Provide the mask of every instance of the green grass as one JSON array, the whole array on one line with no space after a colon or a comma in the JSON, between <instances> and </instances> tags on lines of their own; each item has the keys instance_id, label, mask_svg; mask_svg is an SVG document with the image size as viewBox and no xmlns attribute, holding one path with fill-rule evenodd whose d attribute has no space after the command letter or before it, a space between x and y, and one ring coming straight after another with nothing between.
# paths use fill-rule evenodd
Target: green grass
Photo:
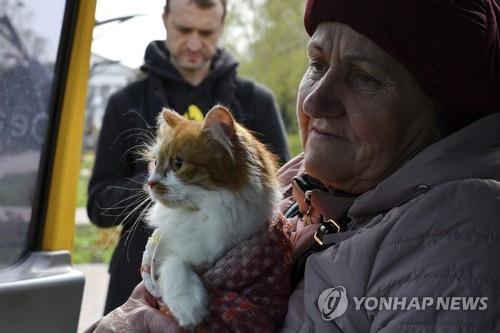
<instances>
[{"instance_id":1,"label":"green grass","mask_svg":"<svg viewBox=\"0 0 500 333\"><path fill-rule=\"evenodd\" d=\"M86 152L85 154L84 152L82 159L81 168L85 168L90 170L93 166L94 162L94 158L95 156L93 152Z\"/></svg>"},{"instance_id":2,"label":"green grass","mask_svg":"<svg viewBox=\"0 0 500 333\"><path fill-rule=\"evenodd\" d=\"M102 229L90 224L83 225L77 225L75 232L75 242L73 254L73 264L90 263L104 263L108 264L111 258L113 251L120 236L120 228Z\"/></svg>"},{"instance_id":3,"label":"green grass","mask_svg":"<svg viewBox=\"0 0 500 333\"><path fill-rule=\"evenodd\" d=\"M292 133L288 134L288 143L290 150L292 158L301 152L302 152L302 148L299 134L296 132L297 133Z\"/></svg>"},{"instance_id":4,"label":"green grass","mask_svg":"<svg viewBox=\"0 0 500 333\"><path fill-rule=\"evenodd\" d=\"M94 161L94 153L85 153L83 156L81 166L80 175L78 183L77 192L77 207L85 207L87 200L87 189L90 176Z\"/></svg>"},{"instance_id":5,"label":"green grass","mask_svg":"<svg viewBox=\"0 0 500 333\"><path fill-rule=\"evenodd\" d=\"M92 263L104 263L109 264L113 251L120 236L120 228L101 229L91 224L86 224L82 225L76 225L75 232L75 241L73 255L73 264ZM94 161L94 153L84 153L82 160L80 174L77 191L77 207L81 208L86 206L87 198L87 187Z\"/></svg>"},{"instance_id":6,"label":"green grass","mask_svg":"<svg viewBox=\"0 0 500 333\"><path fill-rule=\"evenodd\" d=\"M89 180L89 176L81 174L78 181L77 196L77 207L86 207L87 197L87 189Z\"/></svg>"}]
</instances>

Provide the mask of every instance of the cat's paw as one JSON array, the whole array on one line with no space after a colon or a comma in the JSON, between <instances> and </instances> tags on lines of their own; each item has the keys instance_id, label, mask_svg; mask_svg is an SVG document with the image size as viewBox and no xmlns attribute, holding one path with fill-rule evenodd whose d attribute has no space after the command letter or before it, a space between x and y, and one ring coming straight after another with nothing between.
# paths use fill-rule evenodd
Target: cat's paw
<instances>
[{"instance_id":1,"label":"cat's paw","mask_svg":"<svg viewBox=\"0 0 500 333\"><path fill-rule=\"evenodd\" d=\"M198 292L196 293L190 293L182 296L178 296L174 299L166 300L165 304L167 304L170 311L175 317L181 327L186 327L195 326L201 323L204 317L209 313L207 303L207 297L205 292Z\"/></svg>"},{"instance_id":2,"label":"cat's paw","mask_svg":"<svg viewBox=\"0 0 500 333\"><path fill-rule=\"evenodd\" d=\"M160 298L161 296L161 292L159 288L155 282L154 282L149 278L145 279L143 279L145 286L149 293L156 298Z\"/></svg>"}]
</instances>

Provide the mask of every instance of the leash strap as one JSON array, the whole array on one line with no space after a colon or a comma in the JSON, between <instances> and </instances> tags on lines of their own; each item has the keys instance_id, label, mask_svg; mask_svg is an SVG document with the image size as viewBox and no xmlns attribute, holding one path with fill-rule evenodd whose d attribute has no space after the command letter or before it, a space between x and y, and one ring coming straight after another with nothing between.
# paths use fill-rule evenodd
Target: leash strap
<instances>
[{"instance_id":1,"label":"leash strap","mask_svg":"<svg viewBox=\"0 0 500 333\"><path fill-rule=\"evenodd\" d=\"M292 180L292 191L294 199L294 203L288 208L284 215L287 219L296 216L301 217L305 225L312 224L320 224L314 235L314 243L309 249L297 257L292 268L291 277L292 288L295 288L304 276L306 262L310 255L328 248L352 236L356 232L352 231L345 231L350 220L347 211L357 196L341 191L330 191L318 181L307 174L295 176Z\"/></svg>"}]
</instances>

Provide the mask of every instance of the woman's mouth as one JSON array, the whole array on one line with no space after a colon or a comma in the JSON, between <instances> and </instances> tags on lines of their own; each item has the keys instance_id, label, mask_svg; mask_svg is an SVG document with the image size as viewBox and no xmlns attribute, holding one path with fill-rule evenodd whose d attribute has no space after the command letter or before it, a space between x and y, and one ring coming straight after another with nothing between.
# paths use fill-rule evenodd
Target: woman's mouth
<instances>
[{"instance_id":1,"label":"woman's mouth","mask_svg":"<svg viewBox=\"0 0 500 333\"><path fill-rule=\"evenodd\" d=\"M318 136L330 138L339 139L345 140L345 138L335 133L330 130L327 130L315 127L312 127L310 131L310 134L318 135Z\"/></svg>"}]
</instances>

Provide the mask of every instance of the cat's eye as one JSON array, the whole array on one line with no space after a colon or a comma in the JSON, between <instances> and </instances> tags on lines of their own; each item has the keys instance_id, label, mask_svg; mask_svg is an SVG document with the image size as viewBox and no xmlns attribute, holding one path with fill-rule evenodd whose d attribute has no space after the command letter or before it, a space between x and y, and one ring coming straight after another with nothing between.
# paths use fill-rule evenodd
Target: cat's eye
<instances>
[{"instance_id":1,"label":"cat's eye","mask_svg":"<svg viewBox=\"0 0 500 333\"><path fill-rule=\"evenodd\" d=\"M182 159L178 157L174 157L171 164L172 165L172 169L176 172L180 170L182 167L184 163L183 159Z\"/></svg>"}]
</instances>

